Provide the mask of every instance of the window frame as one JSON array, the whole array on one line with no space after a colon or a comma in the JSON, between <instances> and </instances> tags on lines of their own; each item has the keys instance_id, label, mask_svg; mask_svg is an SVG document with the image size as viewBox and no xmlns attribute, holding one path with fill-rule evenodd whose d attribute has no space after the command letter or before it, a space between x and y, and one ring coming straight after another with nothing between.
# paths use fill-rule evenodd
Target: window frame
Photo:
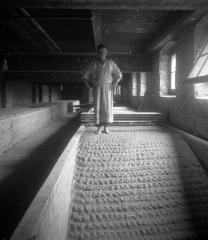
<instances>
[{"instance_id":1,"label":"window frame","mask_svg":"<svg viewBox=\"0 0 208 240\"><path fill-rule=\"evenodd\" d=\"M202 52L207 48L208 48L208 37L205 42L201 48L198 54L195 59L192 67L185 82L190 83L195 83L193 84L202 83L208 82L208 74L206 75L199 76L204 66L208 60L208 50L204 53ZM203 56L207 56L205 61L204 62L201 66L196 75L197 76L191 77L191 75L192 73L194 68L196 65L198 61L201 57L205 57Z\"/></svg>"},{"instance_id":2,"label":"window frame","mask_svg":"<svg viewBox=\"0 0 208 240\"><path fill-rule=\"evenodd\" d=\"M204 83L208 85L208 70L206 74L207 75L202 75L200 76L201 73L204 69L205 64L207 67L208 59L208 38L207 38L200 50L196 57L189 73L186 80L183 82L190 84L194 84L194 93L195 99L204 99L208 100L208 96L200 96L197 93L197 88L200 88L200 85L199 87L195 86L198 84L202 84ZM200 59L202 59L202 61L200 64ZM208 88L208 86L204 86L207 88ZM198 65L198 70L197 67L197 63ZM206 94L207 95L208 95L208 93ZM204 57L204 61L203 59Z\"/></svg>"}]
</instances>

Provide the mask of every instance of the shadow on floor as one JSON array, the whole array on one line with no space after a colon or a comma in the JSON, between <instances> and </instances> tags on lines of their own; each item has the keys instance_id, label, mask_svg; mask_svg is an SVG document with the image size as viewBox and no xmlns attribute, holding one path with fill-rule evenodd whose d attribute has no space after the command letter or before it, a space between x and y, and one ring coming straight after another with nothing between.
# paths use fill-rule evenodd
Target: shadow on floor
<instances>
[{"instance_id":1,"label":"shadow on floor","mask_svg":"<svg viewBox=\"0 0 208 240\"><path fill-rule=\"evenodd\" d=\"M0 239L9 239L12 233L15 229L18 223L23 216L33 199L47 177L50 171L53 167L69 141L77 129L80 125L79 117L74 117L76 118L71 119L56 132L46 140L40 145L32 150L28 155L22 159L18 160L18 164L14 172L7 176L4 180L0 182Z\"/></svg>"}]
</instances>

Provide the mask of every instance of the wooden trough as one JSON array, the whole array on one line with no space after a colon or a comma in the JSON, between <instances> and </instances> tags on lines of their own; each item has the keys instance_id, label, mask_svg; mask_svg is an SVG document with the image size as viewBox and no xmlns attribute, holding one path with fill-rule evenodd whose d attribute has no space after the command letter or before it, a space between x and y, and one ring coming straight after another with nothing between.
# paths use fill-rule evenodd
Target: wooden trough
<instances>
[{"instance_id":1,"label":"wooden trough","mask_svg":"<svg viewBox=\"0 0 208 240\"><path fill-rule=\"evenodd\" d=\"M51 171L48 177L39 191L12 235L11 240L30 240L34 239L43 240L66 240L69 210L71 195L70 195L73 176L78 143L81 135L85 127L81 125L70 141L57 161L55 165Z\"/></svg>"}]
</instances>

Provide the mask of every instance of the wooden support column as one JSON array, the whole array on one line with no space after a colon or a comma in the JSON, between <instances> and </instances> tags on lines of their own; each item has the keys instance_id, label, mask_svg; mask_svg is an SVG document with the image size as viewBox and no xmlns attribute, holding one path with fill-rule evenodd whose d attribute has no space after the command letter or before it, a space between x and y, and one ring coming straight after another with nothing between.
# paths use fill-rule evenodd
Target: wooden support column
<instances>
[{"instance_id":1,"label":"wooden support column","mask_svg":"<svg viewBox=\"0 0 208 240\"><path fill-rule=\"evenodd\" d=\"M7 103L6 102L6 80L4 74L1 74L1 108L6 108Z\"/></svg>"},{"instance_id":2,"label":"wooden support column","mask_svg":"<svg viewBox=\"0 0 208 240\"><path fill-rule=\"evenodd\" d=\"M32 85L32 103L36 103L36 86L34 82Z\"/></svg>"},{"instance_id":3,"label":"wooden support column","mask_svg":"<svg viewBox=\"0 0 208 240\"><path fill-rule=\"evenodd\" d=\"M38 85L39 93L39 102L42 102L42 84L40 84Z\"/></svg>"},{"instance_id":4,"label":"wooden support column","mask_svg":"<svg viewBox=\"0 0 208 240\"><path fill-rule=\"evenodd\" d=\"M49 102L53 101L52 100L52 86L53 85L49 84Z\"/></svg>"}]
</instances>

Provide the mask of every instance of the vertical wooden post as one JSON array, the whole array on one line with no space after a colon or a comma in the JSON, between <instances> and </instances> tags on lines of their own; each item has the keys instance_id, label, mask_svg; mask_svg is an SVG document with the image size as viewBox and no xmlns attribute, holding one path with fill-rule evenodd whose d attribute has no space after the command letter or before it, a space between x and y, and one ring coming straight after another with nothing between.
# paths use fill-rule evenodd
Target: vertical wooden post
<instances>
[{"instance_id":1,"label":"vertical wooden post","mask_svg":"<svg viewBox=\"0 0 208 240\"><path fill-rule=\"evenodd\" d=\"M32 103L36 103L36 87L35 83L32 83Z\"/></svg>"},{"instance_id":2,"label":"vertical wooden post","mask_svg":"<svg viewBox=\"0 0 208 240\"><path fill-rule=\"evenodd\" d=\"M7 36L8 26L9 20L5 18L1 25L0 31L1 39L1 49L0 49L2 54L6 56L8 52L8 41ZM1 80L0 86L1 104L1 108L6 108L7 103L6 102L6 77L4 73L1 73L0 76L0 82ZM7 69L4 69L3 64L3 59L1 59L0 64L1 71L5 71Z\"/></svg>"},{"instance_id":3,"label":"vertical wooden post","mask_svg":"<svg viewBox=\"0 0 208 240\"><path fill-rule=\"evenodd\" d=\"M49 84L49 102L53 101L52 100L52 86L50 82Z\"/></svg>"},{"instance_id":4,"label":"vertical wooden post","mask_svg":"<svg viewBox=\"0 0 208 240\"><path fill-rule=\"evenodd\" d=\"M42 102L42 85L41 84L37 85L39 86L39 102Z\"/></svg>"},{"instance_id":5,"label":"vertical wooden post","mask_svg":"<svg viewBox=\"0 0 208 240\"><path fill-rule=\"evenodd\" d=\"M1 74L1 106L2 108L6 108L7 103L6 102L6 80L4 74Z\"/></svg>"}]
</instances>

